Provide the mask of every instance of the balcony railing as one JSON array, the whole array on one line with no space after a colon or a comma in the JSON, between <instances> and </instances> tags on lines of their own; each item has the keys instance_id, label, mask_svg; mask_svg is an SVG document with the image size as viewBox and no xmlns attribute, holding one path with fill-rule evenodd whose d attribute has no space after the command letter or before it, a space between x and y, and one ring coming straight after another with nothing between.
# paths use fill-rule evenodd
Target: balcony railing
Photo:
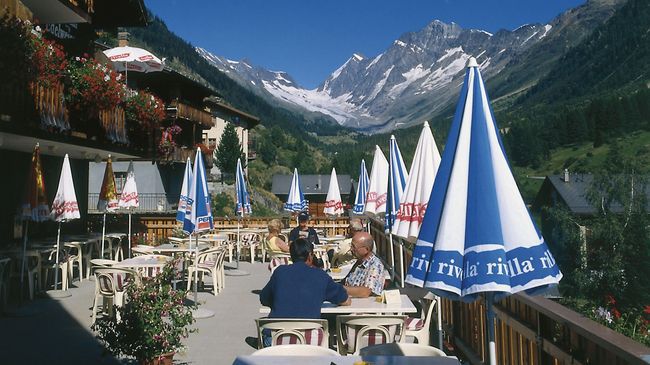
<instances>
[{"instance_id":1,"label":"balcony railing","mask_svg":"<svg viewBox=\"0 0 650 365\"><path fill-rule=\"evenodd\" d=\"M167 157L166 161L173 162L186 162L187 158L190 158L190 161L194 161L196 153L196 148L179 147L177 146L171 154ZM207 169L211 169L214 164L213 157L213 153L203 153L204 164Z\"/></svg>"},{"instance_id":2,"label":"balcony railing","mask_svg":"<svg viewBox=\"0 0 650 365\"><path fill-rule=\"evenodd\" d=\"M129 210L133 213L175 213L180 195L170 195L162 193L138 193L139 207ZM97 209L97 205L99 198L99 193L88 194L88 213L103 213ZM128 210L122 209L117 212L125 213Z\"/></svg>"},{"instance_id":3,"label":"balcony railing","mask_svg":"<svg viewBox=\"0 0 650 365\"><path fill-rule=\"evenodd\" d=\"M168 112L172 118L180 118L195 122L205 126L206 127L212 127L213 125L212 117L210 113L187 104L177 100L173 100L167 107Z\"/></svg>"}]
</instances>

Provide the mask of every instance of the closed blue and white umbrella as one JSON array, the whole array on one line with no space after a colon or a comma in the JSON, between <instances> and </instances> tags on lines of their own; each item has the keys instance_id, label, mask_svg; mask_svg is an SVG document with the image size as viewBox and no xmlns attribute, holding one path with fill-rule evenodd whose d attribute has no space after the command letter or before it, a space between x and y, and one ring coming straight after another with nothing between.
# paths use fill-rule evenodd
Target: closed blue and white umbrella
<instances>
[{"instance_id":1,"label":"closed blue and white umbrella","mask_svg":"<svg viewBox=\"0 0 650 365\"><path fill-rule=\"evenodd\" d=\"M180 223L184 223L187 206L189 191L189 186L192 180L192 168L190 159L188 156L186 163L183 179L179 200L177 211L176 220Z\"/></svg>"},{"instance_id":2,"label":"closed blue and white umbrella","mask_svg":"<svg viewBox=\"0 0 650 365\"><path fill-rule=\"evenodd\" d=\"M197 279L198 271L197 267L198 251L198 233L213 229L213 218L211 210L211 200L207 185L206 173L200 148L197 148L194 164L194 167L191 181L189 185L186 211L183 224L183 230L190 234L190 243L191 241L191 236L195 234L195 257L194 262L195 266L194 291L194 304L198 303L197 298ZM201 318L210 317L214 315L211 311L203 310L200 312L194 312L195 318Z\"/></svg>"},{"instance_id":3,"label":"closed blue and white umbrella","mask_svg":"<svg viewBox=\"0 0 650 365\"><path fill-rule=\"evenodd\" d=\"M404 190L408 176L408 172L406 168L394 135L391 135L389 146L389 157L388 180L386 199L386 208L384 224L385 231L389 234L389 242L391 266L391 270L393 278L395 277L395 259L392 229L396 219L400 204L400 200ZM399 260L401 271L403 273L403 248L400 244L399 251ZM404 278L402 277L400 283L402 287Z\"/></svg>"},{"instance_id":4,"label":"closed blue and white umbrella","mask_svg":"<svg viewBox=\"0 0 650 365\"><path fill-rule=\"evenodd\" d=\"M360 168L360 172L358 182L358 187L356 192L355 201L353 209L353 214L363 214L364 212L366 201L366 196L368 191L369 185L369 180L368 173L366 167L365 160L362 159Z\"/></svg>"},{"instance_id":5,"label":"closed blue and white umbrella","mask_svg":"<svg viewBox=\"0 0 650 365\"><path fill-rule=\"evenodd\" d=\"M303 211L308 210L308 201L305 199L301 189L299 175L296 167L293 174L292 181L288 196L287 201L284 206L285 211L295 212L299 212Z\"/></svg>"},{"instance_id":6,"label":"closed blue and white umbrella","mask_svg":"<svg viewBox=\"0 0 650 365\"><path fill-rule=\"evenodd\" d=\"M237 162L236 179L236 196L237 194L236 211L237 215L242 217L247 214L251 214L252 212L250 201L250 197L247 189L243 171L240 160L239 158Z\"/></svg>"},{"instance_id":7,"label":"closed blue and white umbrella","mask_svg":"<svg viewBox=\"0 0 650 365\"><path fill-rule=\"evenodd\" d=\"M536 228L520 194L509 166L476 60L470 57L459 102L429 201L406 281L412 284L425 287L451 298L473 301L481 293L486 293L488 317L488 335L490 342L490 363L496 363L494 336L493 296L503 296L522 291L529 291L559 283L562 275L543 238Z\"/></svg>"},{"instance_id":8,"label":"closed blue and white umbrella","mask_svg":"<svg viewBox=\"0 0 650 365\"><path fill-rule=\"evenodd\" d=\"M402 196L408 177L408 172L406 168L398 145L394 135L391 135L389 149L389 160L388 183L386 203L385 224L385 229L387 232L391 231L399 209L401 196Z\"/></svg>"}]
</instances>

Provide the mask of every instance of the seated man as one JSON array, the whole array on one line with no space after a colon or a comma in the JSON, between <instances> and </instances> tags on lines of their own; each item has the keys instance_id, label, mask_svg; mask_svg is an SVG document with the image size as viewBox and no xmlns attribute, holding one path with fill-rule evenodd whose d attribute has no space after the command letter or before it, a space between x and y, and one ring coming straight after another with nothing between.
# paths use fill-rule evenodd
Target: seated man
<instances>
[{"instance_id":1,"label":"seated man","mask_svg":"<svg viewBox=\"0 0 650 365\"><path fill-rule=\"evenodd\" d=\"M290 232L288 237L289 243L293 242L299 238L305 238L311 243L316 245L320 244L317 233L313 228L308 226L309 220L310 218L308 212L301 212L298 216L298 227L293 228Z\"/></svg>"},{"instance_id":2,"label":"seated man","mask_svg":"<svg viewBox=\"0 0 650 365\"><path fill-rule=\"evenodd\" d=\"M345 239L338 241L338 251L336 252L333 250L328 251L328 255L330 255L330 262L332 267L337 267L355 258L351 249L351 245L352 237L358 232L364 231L363 224L359 218L351 218L349 224L348 229L348 233Z\"/></svg>"},{"instance_id":3,"label":"seated man","mask_svg":"<svg viewBox=\"0 0 650 365\"><path fill-rule=\"evenodd\" d=\"M344 287L332 280L330 276L322 270L312 266L313 254L313 245L305 239L297 239L290 246L290 253L293 264L279 266L272 275L269 281L260 293L260 303L271 308L269 318L310 318L317 319L321 317L321 307L324 301L340 305L350 305L350 299Z\"/></svg>"},{"instance_id":4,"label":"seated man","mask_svg":"<svg viewBox=\"0 0 650 365\"><path fill-rule=\"evenodd\" d=\"M373 252L373 248L374 242L372 236L366 232L358 232L353 236L351 244L352 251L357 260L350 272L344 280L344 284L349 296L354 297L368 297L371 295L382 295L384 284L384 267L382 262Z\"/></svg>"}]
</instances>

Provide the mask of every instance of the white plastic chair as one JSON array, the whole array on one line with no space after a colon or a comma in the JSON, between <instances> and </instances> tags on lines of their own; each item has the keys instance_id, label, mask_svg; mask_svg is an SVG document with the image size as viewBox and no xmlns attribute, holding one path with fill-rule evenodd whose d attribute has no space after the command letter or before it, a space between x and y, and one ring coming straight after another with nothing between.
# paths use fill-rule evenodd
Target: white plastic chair
<instances>
[{"instance_id":1,"label":"white plastic chair","mask_svg":"<svg viewBox=\"0 0 650 365\"><path fill-rule=\"evenodd\" d=\"M8 286L9 281L8 279L10 258L2 258L0 261L0 296L2 299L2 307L0 307L0 313L5 309L7 304Z\"/></svg>"},{"instance_id":2,"label":"white plastic chair","mask_svg":"<svg viewBox=\"0 0 650 365\"><path fill-rule=\"evenodd\" d=\"M83 282L83 258L82 244L78 242L68 242L63 245L68 248L68 252L70 253L69 262L68 269L69 267L69 274L72 280L74 280L74 264L76 263L77 265L79 281Z\"/></svg>"},{"instance_id":3,"label":"white plastic chair","mask_svg":"<svg viewBox=\"0 0 650 365\"><path fill-rule=\"evenodd\" d=\"M292 345L280 345L263 348L252 353L252 356L341 356L336 351L319 346L309 345L301 345L296 344Z\"/></svg>"},{"instance_id":4,"label":"white plastic chair","mask_svg":"<svg viewBox=\"0 0 650 365\"><path fill-rule=\"evenodd\" d=\"M131 252L133 257L137 256L146 255L152 254L155 247L153 246L143 245L139 245L131 248Z\"/></svg>"},{"instance_id":5,"label":"white plastic chair","mask_svg":"<svg viewBox=\"0 0 650 365\"><path fill-rule=\"evenodd\" d=\"M48 278L50 270L61 270L61 274L60 276L62 284L61 290L67 290L69 286L70 272L72 271L69 269L70 261L70 257L65 249L59 249L58 262L56 262L57 258L57 251L56 249L50 252L48 259L44 264L45 272L45 285L48 285ZM57 288L58 283L54 283L54 289L58 289Z\"/></svg>"},{"instance_id":6,"label":"white plastic chair","mask_svg":"<svg viewBox=\"0 0 650 365\"><path fill-rule=\"evenodd\" d=\"M140 285L140 276L136 271L124 268L95 268L95 291L92 316L92 325L96 320L98 302L100 297L105 299L103 303L110 303L110 305L103 305L102 309L110 315L113 315L113 305L118 307L124 305L124 296L127 285Z\"/></svg>"},{"instance_id":7,"label":"white plastic chair","mask_svg":"<svg viewBox=\"0 0 650 365\"><path fill-rule=\"evenodd\" d=\"M407 317L406 324L405 336L415 337L418 344L426 345L430 345L430 327L432 319L433 310L439 305L436 300L434 295L429 291L426 295L419 300L422 308L420 317Z\"/></svg>"},{"instance_id":8,"label":"white plastic chair","mask_svg":"<svg viewBox=\"0 0 650 365\"><path fill-rule=\"evenodd\" d=\"M240 249L244 252L248 249L248 254L250 258L250 262L253 263L255 258L256 251L256 247L261 243L261 235L257 233L253 232L247 232L243 233L240 233Z\"/></svg>"},{"instance_id":9,"label":"white plastic chair","mask_svg":"<svg viewBox=\"0 0 650 365\"><path fill-rule=\"evenodd\" d=\"M360 356L416 356L439 357L439 356L448 357L442 350L434 347L420 344L408 343L390 343L386 344L376 345L366 347L360 350Z\"/></svg>"},{"instance_id":10,"label":"white plastic chair","mask_svg":"<svg viewBox=\"0 0 650 365\"><path fill-rule=\"evenodd\" d=\"M223 265L226 253L226 249L221 247L217 247L204 252L200 253L198 257L198 261L196 264L197 273L201 282L203 282L203 275L207 273L212 277L213 285L213 294L216 296L225 286L225 278ZM194 275L195 267L193 262L188 266L187 287L189 291L191 283L194 281Z\"/></svg>"},{"instance_id":11,"label":"white plastic chair","mask_svg":"<svg viewBox=\"0 0 650 365\"><path fill-rule=\"evenodd\" d=\"M345 355L351 354L358 355L360 349L372 345L397 342L403 342L406 316L400 315L340 315L336 317L337 331L337 347L340 354Z\"/></svg>"},{"instance_id":12,"label":"white plastic chair","mask_svg":"<svg viewBox=\"0 0 650 365\"><path fill-rule=\"evenodd\" d=\"M271 347L283 345L308 345L329 348L329 334L328 323L326 319L306 319L284 318L261 318L255 320L258 334L258 348L264 348L264 331L270 331L271 335Z\"/></svg>"}]
</instances>

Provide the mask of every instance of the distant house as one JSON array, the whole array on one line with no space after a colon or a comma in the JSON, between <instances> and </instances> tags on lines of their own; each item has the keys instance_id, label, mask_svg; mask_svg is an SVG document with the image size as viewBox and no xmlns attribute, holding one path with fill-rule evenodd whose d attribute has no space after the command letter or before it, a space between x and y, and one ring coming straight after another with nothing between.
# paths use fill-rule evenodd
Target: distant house
<instances>
[{"instance_id":1,"label":"distant house","mask_svg":"<svg viewBox=\"0 0 650 365\"><path fill-rule=\"evenodd\" d=\"M329 187L330 175L300 175L301 188L305 198L309 201L309 211L311 216L324 216L323 210ZM282 202L286 202L292 182L292 175L274 175L272 181L272 193L276 195ZM354 189L352 180L349 175L337 175L338 183L344 207L347 210L354 199Z\"/></svg>"},{"instance_id":2,"label":"distant house","mask_svg":"<svg viewBox=\"0 0 650 365\"><path fill-rule=\"evenodd\" d=\"M227 124L232 123L235 127L235 129L244 154L248 161L256 159L255 141L249 138L249 130L260 124L260 119L257 117L244 112L226 104L218 98L207 98L205 101L212 115L214 124L210 129L203 131L203 143L212 150L216 151L222 135ZM220 175L221 173L215 164L208 172L213 175Z\"/></svg>"},{"instance_id":3,"label":"distant house","mask_svg":"<svg viewBox=\"0 0 650 365\"><path fill-rule=\"evenodd\" d=\"M588 192L594 182L594 174L570 174L566 171L561 175L552 175L546 177L532 205L532 210L540 214L541 220L541 233L548 242L559 244L564 240L545 208L564 208L573 216L572 220L579 230L582 238L582 251L585 255L588 250L588 243L590 232L590 219L597 215L599 207L592 205L587 198ZM623 213L623 208L619 203L615 202L610 205L610 211L614 213ZM650 203L650 185L646 185L645 190L646 200ZM650 207L646 206L646 210L650 211Z\"/></svg>"}]
</instances>

